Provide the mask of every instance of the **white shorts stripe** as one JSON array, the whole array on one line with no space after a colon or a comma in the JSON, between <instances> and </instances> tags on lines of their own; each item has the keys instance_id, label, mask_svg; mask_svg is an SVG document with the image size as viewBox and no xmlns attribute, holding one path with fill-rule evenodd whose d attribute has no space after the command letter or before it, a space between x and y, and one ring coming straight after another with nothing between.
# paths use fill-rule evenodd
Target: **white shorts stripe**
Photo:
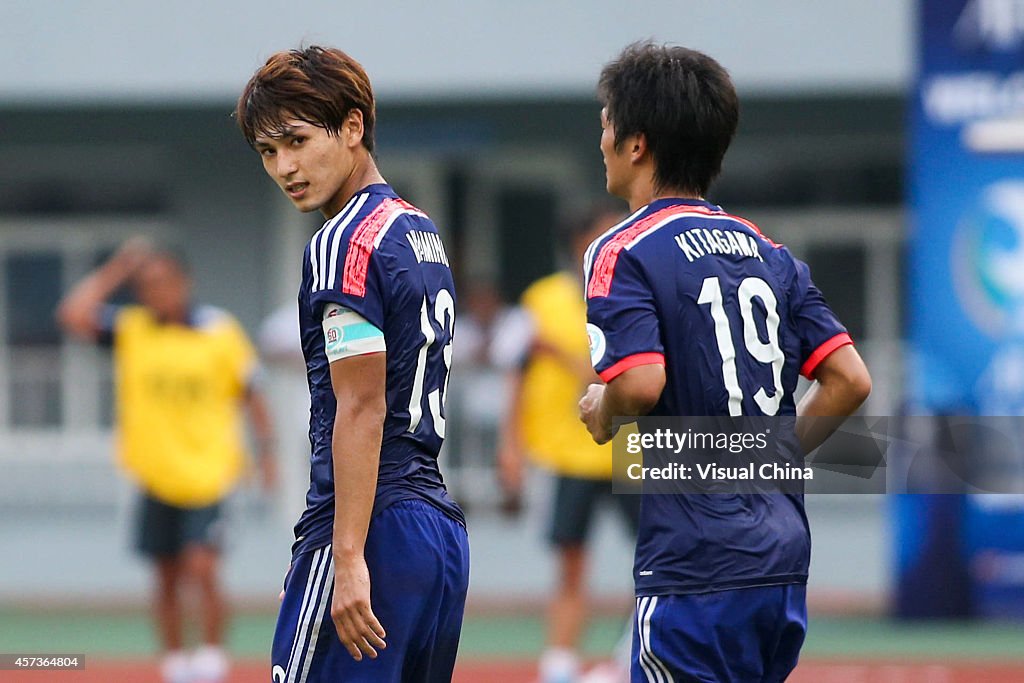
<instances>
[{"instance_id":1,"label":"white shorts stripe","mask_svg":"<svg viewBox=\"0 0 1024 683\"><path fill-rule=\"evenodd\" d=\"M288 673L287 683L295 683L298 672L297 659L304 650L303 646L305 642L310 613L313 609L320 586L324 577L326 566L332 558L330 545L316 551L310 565L311 569L307 583L296 627L292 648L287 665Z\"/></svg>"},{"instance_id":2,"label":"white shorts stripe","mask_svg":"<svg viewBox=\"0 0 1024 683\"><path fill-rule=\"evenodd\" d=\"M650 598L643 597L637 599L636 618L637 622L636 625L638 637L638 650L637 657L639 664L645 675L647 683L664 683L656 670L652 668L648 660L646 650L644 628L645 621L644 616Z\"/></svg>"},{"instance_id":3,"label":"white shorts stripe","mask_svg":"<svg viewBox=\"0 0 1024 683\"><path fill-rule=\"evenodd\" d=\"M330 560L327 567L327 577L315 616L310 640L302 656L301 672L297 683L306 683L307 678L312 664L318 638L320 631L320 626L325 612L332 599L334 572L333 554L329 553Z\"/></svg>"},{"instance_id":4,"label":"white shorts stripe","mask_svg":"<svg viewBox=\"0 0 1024 683\"><path fill-rule=\"evenodd\" d=\"M310 597L311 590L315 582L319 562L323 549L314 551L314 556L311 562L311 570L307 578L307 582L300 607L299 613L301 622L301 615L305 613ZM297 627L288 661L289 664L294 658L297 646L297 642L299 637L299 632Z\"/></svg>"},{"instance_id":5,"label":"white shorts stripe","mask_svg":"<svg viewBox=\"0 0 1024 683\"><path fill-rule=\"evenodd\" d=\"M329 263L324 265L329 266L327 277L323 282L325 289L333 289L335 285L338 254L343 233L352 219L359 211L365 203L370 194L365 193L358 196L358 199L347 214L337 225L333 230L333 237L331 245L330 258Z\"/></svg>"},{"instance_id":6,"label":"white shorts stripe","mask_svg":"<svg viewBox=\"0 0 1024 683\"><path fill-rule=\"evenodd\" d=\"M650 683L674 683L674 679L668 668L653 652L651 646L651 627L650 622L656 608L658 597L641 598L647 602L642 606L638 605L638 629L640 645L639 659Z\"/></svg>"},{"instance_id":7,"label":"white shorts stripe","mask_svg":"<svg viewBox=\"0 0 1024 683\"><path fill-rule=\"evenodd\" d=\"M653 648L651 644L651 634L650 623L656 608L658 601L658 597L654 596L651 600L646 618L646 628L645 628L647 644L647 651L650 661L664 676L667 683L674 683L674 679L667 665L663 663L657 655L653 652Z\"/></svg>"}]
</instances>

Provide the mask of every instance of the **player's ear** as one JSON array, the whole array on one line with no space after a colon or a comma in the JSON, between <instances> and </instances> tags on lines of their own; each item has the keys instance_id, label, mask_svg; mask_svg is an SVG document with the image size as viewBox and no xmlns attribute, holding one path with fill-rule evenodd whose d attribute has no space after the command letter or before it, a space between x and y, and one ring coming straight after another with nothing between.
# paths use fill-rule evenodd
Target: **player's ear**
<instances>
[{"instance_id":1,"label":"player's ear","mask_svg":"<svg viewBox=\"0 0 1024 683\"><path fill-rule=\"evenodd\" d=\"M647 152L646 136L642 133L635 133L628 138L625 142L630 155L631 162L636 163L640 162L644 157Z\"/></svg>"},{"instance_id":2,"label":"player's ear","mask_svg":"<svg viewBox=\"0 0 1024 683\"><path fill-rule=\"evenodd\" d=\"M353 108L347 113L342 125L341 131L346 144L354 147L362 142L364 131L364 125L362 112L357 108Z\"/></svg>"}]
</instances>

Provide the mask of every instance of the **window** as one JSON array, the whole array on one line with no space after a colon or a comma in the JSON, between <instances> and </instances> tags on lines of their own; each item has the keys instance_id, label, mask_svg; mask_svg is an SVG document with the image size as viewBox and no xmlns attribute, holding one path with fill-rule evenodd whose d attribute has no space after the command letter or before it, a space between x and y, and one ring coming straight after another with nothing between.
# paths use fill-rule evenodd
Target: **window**
<instances>
[{"instance_id":1,"label":"window","mask_svg":"<svg viewBox=\"0 0 1024 683\"><path fill-rule=\"evenodd\" d=\"M62 423L61 378L61 335L54 320L53 312L61 296L63 262L58 252L15 252L4 255L3 264L5 297L6 301L5 334L9 367L8 406L7 422L13 427L57 427Z\"/></svg>"},{"instance_id":2,"label":"window","mask_svg":"<svg viewBox=\"0 0 1024 683\"><path fill-rule=\"evenodd\" d=\"M736 213L752 220L772 239L783 244L810 266L812 278L836 313L848 328L873 375L873 391L863 412L870 415L895 414L903 395L902 288L902 266L905 235L902 214L897 210L864 207L860 208L826 208L784 211L779 209L740 211Z\"/></svg>"},{"instance_id":3,"label":"window","mask_svg":"<svg viewBox=\"0 0 1024 683\"><path fill-rule=\"evenodd\" d=\"M112 415L112 379L109 352L65 337L55 321L55 310L65 291L110 254L125 236L139 232L156 233L158 226L122 219L110 221L83 220L19 220L0 224L0 318L0 432L10 435L109 432Z\"/></svg>"}]
</instances>

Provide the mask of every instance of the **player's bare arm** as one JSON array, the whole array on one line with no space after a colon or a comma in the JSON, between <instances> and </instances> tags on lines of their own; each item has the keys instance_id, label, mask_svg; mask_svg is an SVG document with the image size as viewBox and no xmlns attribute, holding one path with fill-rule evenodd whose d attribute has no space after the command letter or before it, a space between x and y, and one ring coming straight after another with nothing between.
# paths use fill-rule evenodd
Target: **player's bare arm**
<instances>
[{"instance_id":1,"label":"player's bare arm","mask_svg":"<svg viewBox=\"0 0 1024 683\"><path fill-rule=\"evenodd\" d=\"M600 444L608 442L615 434L612 421L615 416L629 417L646 415L657 403L666 384L665 367L660 364L646 364L631 368L614 378L607 385L591 384L580 402L580 417L596 442Z\"/></svg>"},{"instance_id":2,"label":"player's bare arm","mask_svg":"<svg viewBox=\"0 0 1024 683\"><path fill-rule=\"evenodd\" d=\"M152 251L152 246L146 238L140 236L127 239L107 261L76 284L61 301L56 313L57 321L65 331L85 341L95 341L99 332L97 325L99 309L114 293L132 277Z\"/></svg>"},{"instance_id":3,"label":"player's bare arm","mask_svg":"<svg viewBox=\"0 0 1024 683\"><path fill-rule=\"evenodd\" d=\"M264 492L269 494L276 487L278 478L277 461L277 441L275 437L274 426L269 406L264 391L257 386L251 386L247 389L245 402L250 424L255 435L256 449L261 482Z\"/></svg>"},{"instance_id":4,"label":"player's bare arm","mask_svg":"<svg viewBox=\"0 0 1024 683\"><path fill-rule=\"evenodd\" d=\"M599 381L597 375L588 359L578 357L566 352L563 348L539 338L534 342L532 353L537 354L546 354L552 356L563 366L579 378L582 383L587 384Z\"/></svg>"},{"instance_id":5,"label":"player's bare arm","mask_svg":"<svg viewBox=\"0 0 1024 683\"><path fill-rule=\"evenodd\" d=\"M497 458L499 483L506 498L506 505L516 509L522 490L525 456L521 431L521 405L523 398L523 384L522 371L517 368L506 373L506 384L508 388L508 409L499 438Z\"/></svg>"},{"instance_id":6,"label":"player's bare arm","mask_svg":"<svg viewBox=\"0 0 1024 683\"><path fill-rule=\"evenodd\" d=\"M839 348L826 357L817 367L814 372L815 381L797 406L796 434L805 453L809 453L819 446L840 426L844 419L858 409L870 394L872 383L870 375L862 359L851 344Z\"/></svg>"},{"instance_id":7,"label":"player's bare arm","mask_svg":"<svg viewBox=\"0 0 1024 683\"><path fill-rule=\"evenodd\" d=\"M527 456L524 441L522 420L524 399L524 385L525 371L539 351L539 341L536 334L536 322L531 314L525 310L519 327L530 330L520 341L523 345L515 350L516 355L523 354L505 373L505 384L507 388L507 405L505 418L501 424L496 456L498 480L503 493L502 510L509 514L517 514L521 508L521 500Z\"/></svg>"},{"instance_id":8,"label":"player's bare arm","mask_svg":"<svg viewBox=\"0 0 1024 683\"><path fill-rule=\"evenodd\" d=\"M330 373L337 405L332 444L335 487L335 510L332 546L335 574L331 614L339 639L354 659L360 661L364 654L372 658L377 657L377 649L385 647L385 630L373 613L370 601L370 578L364 556L364 548L375 497L385 414L386 353L374 353L338 359L330 364Z\"/></svg>"}]
</instances>

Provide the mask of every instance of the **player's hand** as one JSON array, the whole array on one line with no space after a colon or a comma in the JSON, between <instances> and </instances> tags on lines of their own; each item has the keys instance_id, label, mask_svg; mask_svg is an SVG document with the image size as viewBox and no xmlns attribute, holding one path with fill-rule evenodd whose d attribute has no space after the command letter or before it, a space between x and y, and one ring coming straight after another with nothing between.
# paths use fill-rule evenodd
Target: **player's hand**
<instances>
[{"instance_id":1,"label":"player's hand","mask_svg":"<svg viewBox=\"0 0 1024 683\"><path fill-rule=\"evenodd\" d=\"M111 261L116 261L119 267L123 270L125 275L133 275L151 255L154 249L151 239L141 235L136 235L123 242L112 257Z\"/></svg>"},{"instance_id":2,"label":"player's hand","mask_svg":"<svg viewBox=\"0 0 1024 683\"><path fill-rule=\"evenodd\" d=\"M283 603L286 593L285 588L284 590L283 586L279 594L279 602ZM285 582L287 582L288 576L291 570L292 564L293 563L289 563L288 569L286 571L285 578Z\"/></svg>"},{"instance_id":3,"label":"player's hand","mask_svg":"<svg viewBox=\"0 0 1024 683\"><path fill-rule=\"evenodd\" d=\"M340 561L335 557L335 579L331 610L331 615L340 641L356 661L361 661L364 654L372 658L376 658L378 649L386 648L384 629L373 613L370 604L370 578L364 558L360 557L351 560Z\"/></svg>"},{"instance_id":4,"label":"player's hand","mask_svg":"<svg viewBox=\"0 0 1024 683\"><path fill-rule=\"evenodd\" d=\"M522 511L522 494L524 474L524 454L513 438L503 438L497 453L497 471L502 497L499 508L503 515L512 518L517 517Z\"/></svg>"},{"instance_id":5,"label":"player's hand","mask_svg":"<svg viewBox=\"0 0 1024 683\"><path fill-rule=\"evenodd\" d=\"M579 412L580 418L587 428L595 442L599 444L607 443L614 435L610 425L605 425L601 413L601 404L606 385L593 383L589 385L586 392L579 402Z\"/></svg>"},{"instance_id":6,"label":"player's hand","mask_svg":"<svg viewBox=\"0 0 1024 683\"><path fill-rule=\"evenodd\" d=\"M270 496L275 492L278 486L279 476L276 453L265 451L261 453L260 462L260 474L262 489L265 495Z\"/></svg>"},{"instance_id":7,"label":"player's hand","mask_svg":"<svg viewBox=\"0 0 1024 683\"><path fill-rule=\"evenodd\" d=\"M499 482L504 494L517 496L521 493L523 478L523 457L516 447L507 444L499 448L497 455L498 472Z\"/></svg>"}]
</instances>

